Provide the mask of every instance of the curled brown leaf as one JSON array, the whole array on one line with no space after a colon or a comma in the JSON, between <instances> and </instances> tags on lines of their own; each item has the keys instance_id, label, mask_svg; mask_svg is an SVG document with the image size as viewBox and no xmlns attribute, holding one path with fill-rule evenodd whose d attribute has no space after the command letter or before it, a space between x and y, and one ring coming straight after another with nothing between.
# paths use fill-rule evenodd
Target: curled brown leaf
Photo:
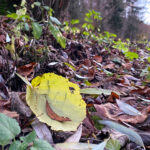
<instances>
[{"instance_id":1,"label":"curled brown leaf","mask_svg":"<svg viewBox=\"0 0 150 150\"><path fill-rule=\"evenodd\" d=\"M49 117L54 120L62 122L67 121L72 121L67 117L63 117L58 115L53 111L48 102L47 100L46 103L46 111Z\"/></svg>"}]
</instances>

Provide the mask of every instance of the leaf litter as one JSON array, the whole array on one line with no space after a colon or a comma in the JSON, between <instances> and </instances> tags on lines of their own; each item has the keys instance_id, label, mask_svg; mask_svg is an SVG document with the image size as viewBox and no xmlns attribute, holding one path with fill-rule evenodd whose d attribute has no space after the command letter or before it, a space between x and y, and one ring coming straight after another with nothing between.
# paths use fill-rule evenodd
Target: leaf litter
<instances>
[{"instance_id":1,"label":"leaf litter","mask_svg":"<svg viewBox=\"0 0 150 150\"><path fill-rule=\"evenodd\" d=\"M118 49L111 47L110 48L111 53L105 49L105 43L101 45L91 39L90 43L79 34L77 34L75 40L73 35L69 33L62 33L67 37L65 46L61 38L56 41L46 26L43 30L44 34L41 36L36 36L37 40L25 40L24 35L21 35L20 38L15 37L13 32L10 29L15 27L6 22L7 18L1 20L2 25L0 30L5 31L0 33L0 45L1 49L0 54L0 74L3 79L1 83L0 92L0 112L18 120L22 130L20 134L27 133L33 129L31 125L35 118L35 114L29 115L29 116L9 107L12 105L11 92L16 92L16 95L21 92L26 92L26 83L27 83L29 95L27 96L26 101L18 98L22 106L26 105L27 109L31 108L32 112L37 113L36 117L42 122L46 122L50 117L52 122L58 122L55 128L51 123L47 126L52 134L52 137L55 143L64 143L65 148L76 146L80 148L81 146L88 149L88 145L82 144L84 143L90 142L89 147L95 148L111 135L111 131L103 132L96 128L94 121L92 116L96 115L100 119L107 119L126 126L126 123L136 128L136 132L139 134L138 139L129 136L132 140L125 144L128 145L133 142L138 144L134 146L135 149L139 145L143 146L143 142L148 148L150 141L146 138L150 136L149 127L150 122L149 115L150 109L148 101L150 98L150 83L143 71L149 63L142 62L146 58L141 56L146 56L149 54L145 48L137 50L140 57L135 60L129 62ZM75 113L78 109L74 105L62 103L59 104L59 98L61 97L65 97L65 95L58 94L65 90L66 86L63 82L59 82L57 77L56 81L53 77L49 87L44 79L42 84L47 88L45 89L40 85L42 75L49 72L67 78L67 84L70 80L72 88L68 88L68 92L73 94L78 84L78 95L80 90L81 90L82 97L74 97L72 102L76 102L81 98L84 104L84 110L82 114L82 109L79 109L79 114ZM67 137L68 133L67 129L75 131L81 122L83 123L82 130L77 135L77 143L69 144L64 142L70 138ZM41 113L37 108L43 107L44 113L48 114L46 119L40 120L39 118L43 116L43 110ZM30 80L32 80L32 87L40 86L40 90L37 89L33 92L31 86ZM74 119L79 122L70 127L67 123L71 123ZM45 92L48 92L50 86L50 94L48 94L48 100L45 99ZM38 106L37 100L36 96L46 103L41 102ZM38 93L33 96L34 101L30 101L32 96L35 91ZM58 82L59 83L52 87L51 88L51 83ZM121 104L117 105L116 100L120 99ZM56 42L60 40L62 47ZM52 98L54 99L53 103L48 101ZM129 112L127 113L126 106L128 111L132 111L133 115ZM69 132L69 136L73 135L73 132ZM21 75L19 77L15 74L16 72ZM128 132L133 129L124 131L124 133ZM142 47L147 47L144 43ZM106 121L102 121L101 123L106 123ZM48 46L44 46L46 42ZM56 99L56 95L60 97ZM63 122L64 126L60 126ZM136 135L133 130L133 135ZM73 117L69 116L73 114Z\"/></svg>"}]
</instances>

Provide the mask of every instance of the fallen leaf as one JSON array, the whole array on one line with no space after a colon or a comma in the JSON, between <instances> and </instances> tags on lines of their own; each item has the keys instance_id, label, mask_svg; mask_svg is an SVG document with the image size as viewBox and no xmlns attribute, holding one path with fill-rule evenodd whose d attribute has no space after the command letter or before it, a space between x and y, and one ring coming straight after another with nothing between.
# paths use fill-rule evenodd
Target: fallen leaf
<instances>
[{"instance_id":1,"label":"fallen leaf","mask_svg":"<svg viewBox=\"0 0 150 150\"><path fill-rule=\"evenodd\" d=\"M35 131L38 138L41 139L46 140L48 143L53 144L54 143L53 140L51 132L47 126L45 126L47 125L38 121L40 120L36 119L32 122L32 126Z\"/></svg>"},{"instance_id":2,"label":"fallen leaf","mask_svg":"<svg viewBox=\"0 0 150 150\"><path fill-rule=\"evenodd\" d=\"M138 87L138 89L132 90L131 93L137 93L142 95L146 94L150 94L150 88L148 87Z\"/></svg>"},{"instance_id":3,"label":"fallen leaf","mask_svg":"<svg viewBox=\"0 0 150 150\"><path fill-rule=\"evenodd\" d=\"M104 150L104 148L105 148L108 141L108 139L103 142L99 144L94 148L91 150Z\"/></svg>"},{"instance_id":4,"label":"fallen leaf","mask_svg":"<svg viewBox=\"0 0 150 150\"><path fill-rule=\"evenodd\" d=\"M114 121L119 121L135 124L145 122L143 121L147 118L149 111L150 113L150 107L146 107L141 113L141 115L136 116L132 116L124 114L122 114L122 112L116 105L109 103L105 103L107 104L102 104L100 105L94 104L94 108L95 107L97 112L93 114L99 116L100 118L107 119L105 118L110 119Z\"/></svg>"},{"instance_id":5,"label":"fallen leaf","mask_svg":"<svg viewBox=\"0 0 150 150\"><path fill-rule=\"evenodd\" d=\"M46 111L49 117L54 120L62 122L67 121L72 121L70 119L66 117L62 117L56 114L51 108L47 100L46 101Z\"/></svg>"},{"instance_id":6,"label":"fallen leaf","mask_svg":"<svg viewBox=\"0 0 150 150\"><path fill-rule=\"evenodd\" d=\"M25 66L21 66L17 68L17 73L24 77L25 77L29 80L31 80L33 78L34 74L34 67L38 64L34 62L32 62L32 63L24 65Z\"/></svg>"},{"instance_id":7,"label":"fallen leaf","mask_svg":"<svg viewBox=\"0 0 150 150\"><path fill-rule=\"evenodd\" d=\"M17 112L13 111L9 111L4 109L0 109L0 113L2 113L10 117L10 118L14 118L18 120L19 120L19 114Z\"/></svg>"},{"instance_id":8,"label":"fallen leaf","mask_svg":"<svg viewBox=\"0 0 150 150\"><path fill-rule=\"evenodd\" d=\"M145 150L144 144L142 140L142 139L138 133L132 130L131 129L119 124L112 121L105 120L101 120L98 122L109 127L118 131L127 135L128 135L129 139L139 145L143 147L144 149Z\"/></svg>"},{"instance_id":9,"label":"fallen leaf","mask_svg":"<svg viewBox=\"0 0 150 150\"><path fill-rule=\"evenodd\" d=\"M0 99L3 99L8 100L9 98L9 94L7 88L4 84L0 82Z\"/></svg>"},{"instance_id":10,"label":"fallen leaf","mask_svg":"<svg viewBox=\"0 0 150 150\"><path fill-rule=\"evenodd\" d=\"M27 88L27 92L26 97L27 103L40 121L48 124L53 130L74 131L76 130L79 125L84 119L86 116L86 105L82 98L80 94L80 88L75 84L68 81L68 79L64 78L53 73L47 73L40 76L38 76L32 80L32 87L28 85ZM53 119L47 114L46 107L46 101L48 102L50 107L58 116L62 116L65 118L70 118L62 122L63 121L58 121Z\"/></svg>"},{"instance_id":11,"label":"fallen leaf","mask_svg":"<svg viewBox=\"0 0 150 150\"><path fill-rule=\"evenodd\" d=\"M132 68L132 64L130 63L124 63L126 64L122 64L124 68L125 69L130 70Z\"/></svg>"},{"instance_id":12,"label":"fallen leaf","mask_svg":"<svg viewBox=\"0 0 150 150\"><path fill-rule=\"evenodd\" d=\"M96 147L98 145L94 144L82 143L72 143L68 142L70 143L59 143L55 145L55 148L58 150L90 150Z\"/></svg>"},{"instance_id":13,"label":"fallen leaf","mask_svg":"<svg viewBox=\"0 0 150 150\"><path fill-rule=\"evenodd\" d=\"M102 60L102 56L99 56L97 55L93 57L96 62L101 63L103 59Z\"/></svg>"},{"instance_id":14,"label":"fallen leaf","mask_svg":"<svg viewBox=\"0 0 150 150\"><path fill-rule=\"evenodd\" d=\"M119 105L120 110L121 110L125 113L129 115L136 116L138 115L142 115L141 112L140 112L136 109L130 105L121 101L122 100L116 100L118 107Z\"/></svg>"},{"instance_id":15,"label":"fallen leaf","mask_svg":"<svg viewBox=\"0 0 150 150\"><path fill-rule=\"evenodd\" d=\"M97 88L83 88L85 89L80 89L80 93L85 94L92 94L101 95L99 94L111 95L111 92L113 92L112 90ZM119 92L114 92L117 93L119 96Z\"/></svg>"},{"instance_id":16,"label":"fallen leaf","mask_svg":"<svg viewBox=\"0 0 150 150\"><path fill-rule=\"evenodd\" d=\"M74 142L78 143L80 140L82 133L82 125L80 125L77 131L64 142Z\"/></svg>"}]
</instances>

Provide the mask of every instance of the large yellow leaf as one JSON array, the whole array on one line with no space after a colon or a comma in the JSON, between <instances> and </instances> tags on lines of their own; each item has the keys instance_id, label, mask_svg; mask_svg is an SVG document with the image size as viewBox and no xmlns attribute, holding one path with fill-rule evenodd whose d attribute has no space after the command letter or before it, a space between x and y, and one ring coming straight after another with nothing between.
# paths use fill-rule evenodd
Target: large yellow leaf
<instances>
[{"instance_id":1,"label":"large yellow leaf","mask_svg":"<svg viewBox=\"0 0 150 150\"><path fill-rule=\"evenodd\" d=\"M82 122L86 115L86 105L84 101L82 99L78 85L68 81L69 80L65 78L57 75L53 73L47 73L40 76L42 77L38 76L32 80L32 87L28 85L27 88L27 93L26 98L27 102L31 109L33 111L40 121L46 123L51 126L52 129L55 130L71 131L75 131L81 122ZM51 109L58 115L67 118L68 118L72 121L59 121L55 120L50 117L49 116L46 110L46 101L48 102Z\"/></svg>"}]
</instances>

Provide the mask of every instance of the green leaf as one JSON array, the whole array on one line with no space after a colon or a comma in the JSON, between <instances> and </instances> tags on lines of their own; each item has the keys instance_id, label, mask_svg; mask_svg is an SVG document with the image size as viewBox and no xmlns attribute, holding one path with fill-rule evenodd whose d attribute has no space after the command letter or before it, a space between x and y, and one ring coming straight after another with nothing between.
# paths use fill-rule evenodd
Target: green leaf
<instances>
[{"instance_id":1,"label":"green leaf","mask_svg":"<svg viewBox=\"0 0 150 150\"><path fill-rule=\"evenodd\" d=\"M29 31L30 29L28 23L24 23L24 27L26 31Z\"/></svg>"},{"instance_id":2,"label":"green leaf","mask_svg":"<svg viewBox=\"0 0 150 150\"><path fill-rule=\"evenodd\" d=\"M76 71L76 68L70 64L66 62L64 62L64 64L73 70Z\"/></svg>"},{"instance_id":3,"label":"green leaf","mask_svg":"<svg viewBox=\"0 0 150 150\"><path fill-rule=\"evenodd\" d=\"M124 53L127 58L132 59L130 60L137 59L139 57L137 53L128 51L129 52L126 52Z\"/></svg>"},{"instance_id":4,"label":"green leaf","mask_svg":"<svg viewBox=\"0 0 150 150\"><path fill-rule=\"evenodd\" d=\"M26 0L22 0L21 2L21 6L24 7L26 3Z\"/></svg>"},{"instance_id":5,"label":"green leaf","mask_svg":"<svg viewBox=\"0 0 150 150\"><path fill-rule=\"evenodd\" d=\"M55 150L49 143L43 140L37 139L34 141L33 147L32 145L31 150Z\"/></svg>"},{"instance_id":6,"label":"green leaf","mask_svg":"<svg viewBox=\"0 0 150 150\"><path fill-rule=\"evenodd\" d=\"M50 21L49 24L49 28L52 34L60 45L61 45L62 48L65 48L66 46L66 39L62 34L57 26L54 26Z\"/></svg>"},{"instance_id":7,"label":"green leaf","mask_svg":"<svg viewBox=\"0 0 150 150\"><path fill-rule=\"evenodd\" d=\"M34 2L33 4L36 6L40 7L41 5L41 3L39 2Z\"/></svg>"},{"instance_id":8,"label":"green leaf","mask_svg":"<svg viewBox=\"0 0 150 150\"><path fill-rule=\"evenodd\" d=\"M82 33L86 36L89 36L91 34L89 32L85 31Z\"/></svg>"},{"instance_id":9,"label":"green leaf","mask_svg":"<svg viewBox=\"0 0 150 150\"><path fill-rule=\"evenodd\" d=\"M118 140L110 139L107 143L106 148L109 150L120 150L121 146Z\"/></svg>"},{"instance_id":10,"label":"green leaf","mask_svg":"<svg viewBox=\"0 0 150 150\"><path fill-rule=\"evenodd\" d=\"M48 6L43 6L44 9L48 11L50 10L50 7Z\"/></svg>"},{"instance_id":11,"label":"green leaf","mask_svg":"<svg viewBox=\"0 0 150 150\"><path fill-rule=\"evenodd\" d=\"M36 138L36 134L35 131L32 131L32 132L28 134L28 135L24 137L20 137L20 139L24 142L29 143L33 142Z\"/></svg>"},{"instance_id":12,"label":"green leaf","mask_svg":"<svg viewBox=\"0 0 150 150\"><path fill-rule=\"evenodd\" d=\"M80 23L81 22L77 19L72 19L71 22L72 26L73 25Z\"/></svg>"},{"instance_id":13,"label":"green leaf","mask_svg":"<svg viewBox=\"0 0 150 150\"><path fill-rule=\"evenodd\" d=\"M10 13L12 14L8 14L7 17L14 19L17 19L19 16L15 13Z\"/></svg>"},{"instance_id":14,"label":"green leaf","mask_svg":"<svg viewBox=\"0 0 150 150\"><path fill-rule=\"evenodd\" d=\"M50 16L50 20L54 23L58 25L61 25L61 22L55 17Z\"/></svg>"},{"instance_id":15,"label":"green leaf","mask_svg":"<svg viewBox=\"0 0 150 150\"><path fill-rule=\"evenodd\" d=\"M103 126L105 125L103 125L98 122L100 119L100 117L94 115L90 117L92 118L90 119L92 119L94 123L94 127L95 127L99 130L100 130L105 127Z\"/></svg>"},{"instance_id":16,"label":"green leaf","mask_svg":"<svg viewBox=\"0 0 150 150\"><path fill-rule=\"evenodd\" d=\"M32 26L33 32L32 33L34 37L34 38L39 39L42 33L42 28L39 23L35 22L32 22Z\"/></svg>"},{"instance_id":17,"label":"green leaf","mask_svg":"<svg viewBox=\"0 0 150 150\"><path fill-rule=\"evenodd\" d=\"M100 95L100 94L111 95L111 92L114 92L112 90L103 89L97 88L83 88L85 89L80 89L80 93L87 94ZM118 93L116 94L121 95L119 93L114 91L115 93Z\"/></svg>"},{"instance_id":18,"label":"green leaf","mask_svg":"<svg viewBox=\"0 0 150 150\"><path fill-rule=\"evenodd\" d=\"M21 142L20 141L16 141L14 142L10 145L9 150L20 150L19 147L20 149Z\"/></svg>"},{"instance_id":19,"label":"green leaf","mask_svg":"<svg viewBox=\"0 0 150 150\"><path fill-rule=\"evenodd\" d=\"M137 143L135 144L142 146L145 150L144 144L142 140L142 139L138 133L132 130L131 129L119 124L112 121L105 120L101 120L98 122L107 126L120 132L127 135L131 141Z\"/></svg>"},{"instance_id":20,"label":"green leaf","mask_svg":"<svg viewBox=\"0 0 150 150\"><path fill-rule=\"evenodd\" d=\"M148 61L150 64L150 57L148 57Z\"/></svg>"},{"instance_id":21,"label":"green leaf","mask_svg":"<svg viewBox=\"0 0 150 150\"><path fill-rule=\"evenodd\" d=\"M85 23L82 25L82 28L87 28L87 25L89 24Z\"/></svg>"},{"instance_id":22,"label":"green leaf","mask_svg":"<svg viewBox=\"0 0 150 150\"><path fill-rule=\"evenodd\" d=\"M20 128L18 122L16 120L9 117L1 113L0 114L0 145L5 145L9 143L9 141L13 139L17 135L20 133Z\"/></svg>"},{"instance_id":23,"label":"green leaf","mask_svg":"<svg viewBox=\"0 0 150 150\"><path fill-rule=\"evenodd\" d=\"M19 150L27 150L28 144L29 143L24 142L22 143L21 144L18 149Z\"/></svg>"},{"instance_id":24,"label":"green leaf","mask_svg":"<svg viewBox=\"0 0 150 150\"><path fill-rule=\"evenodd\" d=\"M19 141L15 141L10 145L9 150L27 150L28 144L29 143L24 142L22 143Z\"/></svg>"},{"instance_id":25,"label":"green leaf","mask_svg":"<svg viewBox=\"0 0 150 150\"><path fill-rule=\"evenodd\" d=\"M9 150L27 150L28 144L24 142L25 143L21 143L20 141L16 141L14 142L10 145Z\"/></svg>"}]
</instances>

